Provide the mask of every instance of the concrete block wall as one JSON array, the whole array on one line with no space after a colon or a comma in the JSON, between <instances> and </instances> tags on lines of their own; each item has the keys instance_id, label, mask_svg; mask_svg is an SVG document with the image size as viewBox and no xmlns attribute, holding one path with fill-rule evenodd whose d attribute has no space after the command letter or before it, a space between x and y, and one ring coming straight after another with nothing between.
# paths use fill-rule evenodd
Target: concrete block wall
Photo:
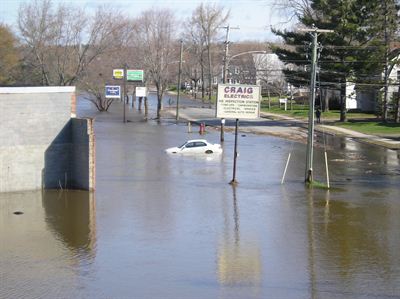
<instances>
[{"instance_id":1,"label":"concrete block wall","mask_svg":"<svg viewBox=\"0 0 400 299\"><path fill-rule=\"evenodd\" d=\"M81 119L73 118L71 121L72 145L71 157L72 163L72 174L71 187L76 189L95 190L95 143L93 125L93 119Z\"/></svg>"},{"instance_id":2,"label":"concrete block wall","mask_svg":"<svg viewBox=\"0 0 400 299\"><path fill-rule=\"evenodd\" d=\"M83 161L75 160L85 156L85 152L79 155L74 154L76 150L86 150L87 155L94 151L90 148L95 144L90 142L90 132L93 136L91 120L78 120L86 125L75 126L75 87L14 87L12 88L0 88L0 192L8 192L46 188L50 189L57 188L80 188L90 190L94 189L94 183L89 181L94 178L94 165L87 172L91 177L79 172L89 164L84 161L95 158L86 157ZM77 138L79 129L83 130L87 138ZM86 141L87 148L81 148ZM87 123L91 123L88 130ZM75 140L79 144L75 147Z\"/></svg>"}]
</instances>

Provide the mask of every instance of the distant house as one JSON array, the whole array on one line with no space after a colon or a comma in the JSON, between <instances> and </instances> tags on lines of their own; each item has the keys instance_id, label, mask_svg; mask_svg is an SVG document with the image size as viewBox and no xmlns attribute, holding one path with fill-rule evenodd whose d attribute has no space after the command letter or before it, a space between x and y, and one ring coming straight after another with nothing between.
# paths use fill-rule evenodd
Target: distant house
<instances>
[{"instance_id":1,"label":"distant house","mask_svg":"<svg viewBox=\"0 0 400 299\"><path fill-rule=\"evenodd\" d=\"M375 112L377 109L379 94L383 92L383 87L379 88L372 86L369 88L361 88L354 83L349 82L346 87L346 109L355 109L366 112ZM389 106L399 92L400 76L400 67L397 63L391 68L389 69L390 73L388 79L388 100ZM400 58L400 53L392 59L397 62ZM383 71L381 75L383 81L384 76ZM400 52L400 49L397 51Z\"/></svg>"},{"instance_id":2,"label":"distant house","mask_svg":"<svg viewBox=\"0 0 400 299\"><path fill-rule=\"evenodd\" d=\"M284 66L284 62L280 61L277 55L272 53L265 54L253 54L253 59L256 71L256 84L261 86L263 90L269 89L274 93L274 89L273 87L281 89L287 89L287 86L283 72Z\"/></svg>"}]
</instances>

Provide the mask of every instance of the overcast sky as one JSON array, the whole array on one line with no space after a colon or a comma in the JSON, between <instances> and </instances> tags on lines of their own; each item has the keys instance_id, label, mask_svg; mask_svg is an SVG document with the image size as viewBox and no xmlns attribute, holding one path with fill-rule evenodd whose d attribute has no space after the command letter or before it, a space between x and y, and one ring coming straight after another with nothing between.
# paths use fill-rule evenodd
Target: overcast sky
<instances>
[{"instance_id":1,"label":"overcast sky","mask_svg":"<svg viewBox=\"0 0 400 299\"><path fill-rule=\"evenodd\" d=\"M276 39L270 32L270 26L282 28L289 25L281 25L285 20L281 12L276 9L273 4L274 0L222 0L218 1L198 0L102 0L53 0L53 3L70 3L76 6L83 7L89 12L94 10L98 5L105 4L116 8L122 12L125 12L131 16L134 16L147 9L160 7L165 8L169 8L173 10L178 20L183 20L190 16L194 8L201 3L215 3L225 8L230 10L229 26L234 27L239 27L239 30L232 30L230 36L231 41L255 40L264 41L271 41ZM31 2L29 0L0 0L0 21L9 25L16 31L15 26L19 7L21 3Z\"/></svg>"}]
</instances>

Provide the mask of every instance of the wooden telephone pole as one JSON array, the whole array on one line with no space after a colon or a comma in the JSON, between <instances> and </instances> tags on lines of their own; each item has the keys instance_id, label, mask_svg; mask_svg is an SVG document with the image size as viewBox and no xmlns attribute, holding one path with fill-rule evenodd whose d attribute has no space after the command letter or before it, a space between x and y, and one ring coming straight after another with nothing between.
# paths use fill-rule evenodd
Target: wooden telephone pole
<instances>
[{"instance_id":1,"label":"wooden telephone pole","mask_svg":"<svg viewBox=\"0 0 400 299\"><path fill-rule=\"evenodd\" d=\"M309 32L313 35L312 47L311 70L311 78L310 93L309 104L308 127L307 150L306 157L306 161L305 182L309 183L313 183L313 154L314 132L314 121L315 99L316 75L317 49L318 45L317 40L319 33L330 33L334 31L332 30L319 29L315 27L308 29L300 29L300 31Z\"/></svg>"},{"instance_id":2,"label":"wooden telephone pole","mask_svg":"<svg viewBox=\"0 0 400 299\"><path fill-rule=\"evenodd\" d=\"M230 27L230 25L226 25L228 26L221 27L219 28L226 29L226 36L225 43L224 63L223 76L223 84L226 84L227 82L228 68L228 59L229 45L230 43L229 38L229 34L231 29L241 29L238 27ZM224 131L225 119L221 119L220 137L220 141L223 142L224 142Z\"/></svg>"}]
</instances>

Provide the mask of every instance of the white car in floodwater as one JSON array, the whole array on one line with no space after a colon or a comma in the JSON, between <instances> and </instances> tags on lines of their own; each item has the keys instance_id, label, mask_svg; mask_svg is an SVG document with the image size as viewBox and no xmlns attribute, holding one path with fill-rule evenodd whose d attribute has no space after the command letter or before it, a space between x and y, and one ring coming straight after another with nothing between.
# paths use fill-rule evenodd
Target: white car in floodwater
<instances>
[{"instance_id":1,"label":"white car in floodwater","mask_svg":"<svg viewBox=\"0 0 400 299\"><path fill-rule=\"evenodd\" d=\"M222 148L220 144L212 144L207 141L208 140L202 139L196 139L192 140L189 140L182 145L178 147L172 147L165 150L166 153L173 154L203 154L222 153Z\"/></svg>"}]
</instances>

